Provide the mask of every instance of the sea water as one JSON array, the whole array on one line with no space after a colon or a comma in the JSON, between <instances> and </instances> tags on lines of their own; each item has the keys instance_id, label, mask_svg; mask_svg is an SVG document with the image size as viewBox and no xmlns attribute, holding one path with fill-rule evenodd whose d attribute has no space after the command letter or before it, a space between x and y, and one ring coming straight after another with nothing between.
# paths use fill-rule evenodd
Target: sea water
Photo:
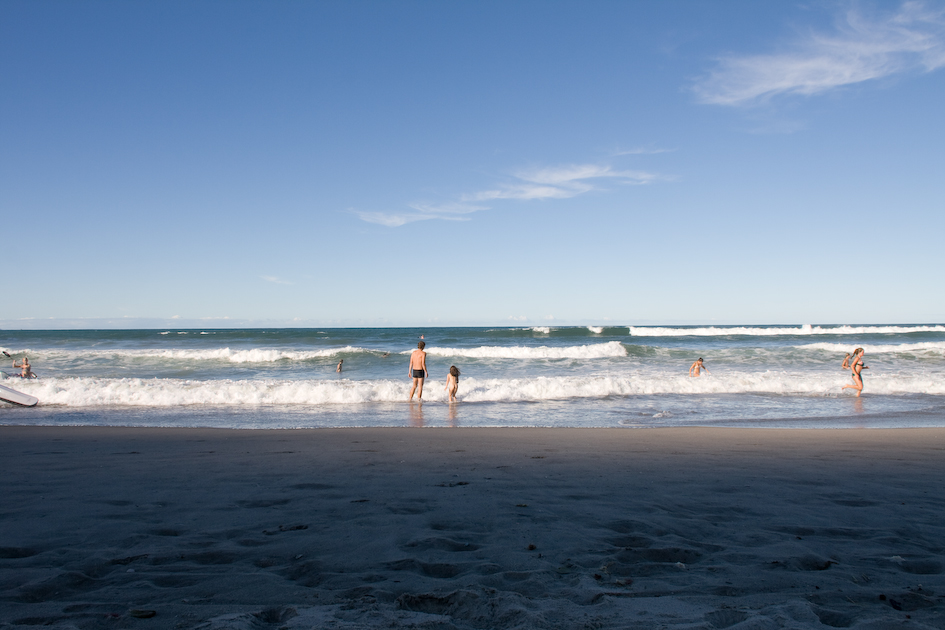
<instances>
[{"instance_id":1,"label":"sea water","mask_svg":"<svg viewBox=\"0 0 945 630\"><path fill-rule=\"evenodd\" d=\"M41 404L29 410L0 404L0 424L259 427L440 426L650 427L692 425L796 427L895 426L945 426L945 324L870 326L780 326L644 327L626 326L450 328L249 329L57 331L0 331L0 347L16 359L27 354L39 379L4 378L5 385L38 397ZM421 404L407 404L409 355L421 338L426 342L428 372ZM851 372L840 368L845 354L857 347L865 348L864 392L860 399L841 387L851 383ZM461 370L458 404L447 404L446 373L452 364ZM709 371L698 378L688 377L689 365L702 356ZM334 371L343 359L343 372Z\"/></svg>"}]
</instances>

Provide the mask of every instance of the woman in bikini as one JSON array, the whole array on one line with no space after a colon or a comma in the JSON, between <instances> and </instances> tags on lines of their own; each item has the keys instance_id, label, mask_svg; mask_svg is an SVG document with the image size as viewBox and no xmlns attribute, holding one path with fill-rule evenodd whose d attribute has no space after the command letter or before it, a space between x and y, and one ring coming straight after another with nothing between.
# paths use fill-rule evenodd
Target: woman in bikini
<instances>
[{"instance_id":1,"label":"woman in bikini","mask_svg":"<svg viewBox=\"0 0 945 630\"><path fill-rule=\"evenodd\" d=\"M863 358L864 352L863 348L858 348L854 351L854 355L850 366L852 373L853 385L846 385L841 389L845 389L849 388L858 390L856 396L859 397L862 392L863 386L863 382L862 369L870 369L863 363Z\"/></svg>"},{"instance_id":2,"label":"woman in bikini","mask_svg":"<svg viewBox=\"0 0 945 630\"><path fill-rule=\"evenodd\" d=\"M23 360L19 363L16 361L13 362L13 368L21 368L22 371L21 376L23 378L34 378L28 358L24 355Z\"/></svg>"}]
</instances>

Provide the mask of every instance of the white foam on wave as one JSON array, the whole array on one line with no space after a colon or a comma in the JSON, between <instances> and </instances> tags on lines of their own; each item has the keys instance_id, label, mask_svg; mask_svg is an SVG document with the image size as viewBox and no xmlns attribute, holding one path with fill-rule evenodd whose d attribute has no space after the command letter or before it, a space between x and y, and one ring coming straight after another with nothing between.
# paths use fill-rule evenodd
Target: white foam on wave
<instances>
[{"instance_id":1,"label":"white foam on wave","mask_svg":"<svg viewBox=\"0 0 945 630\"><path fill-rule=\"evenodd\" d=\"M209 349L105 349L92 350L86 349L74 351L50 350L29 351L31 355L41 359L56 359L82 357L88 359L130 359L134 360L149 359L166 359L188 361L224 361L232 363L268 363L286 360L293 361L303 361L346 354L371 353L380 353L380 351L350 346L301 351L276 348L262 348L232 349L228 347Z\"/></svg>"},{"instance_id":2,"label":"white foam on wave","mask_svg":"<svg viewBox=\"0 0 945 630\"><path fill-rule=\"evenodd\" d=\"M127 406L140 407L285 405L324 405L403 402L408 387L404 380L275 380L271 379L202 381L178 379L96 378L73 377L43 379L18 384L18 389L40 399L40 404L73 407ZM817 396L840 395L842 386L850 382L849 375L778 372L771 371L760 373L733 373L696 379L677 375L572 376L507 379L463 378L459 398L471 402L510 402L579 399L642 395L767 394ZM935 375L870 374L865 378L868 395L945 394L945 379ZM423 399L442 402L446 397L438 379L430 379Z\"/></svg>"},{"instance_id":3,"label":"white foam on wave","mask_svg":"<svg viewBox=\"0 0 945 630\"><path fill-rule=\"evenodd\" d=\"M586 328L591 332L595 334L601 334L603 331L603 327L593 326L587 326Z\"/></svg>"},{"instance_id":4,"label":"white foam on wave","mask_svg":"<svg viewBox=\"0 0 945 630\"><path fill-rule=\"evenodd\" d=\"M113 406L166 407L193 405L232 406L279 404L292 405L296 404L309 405L342 404L403 400L405 396L405 388L402 381L337 381L233 380L200 381L177 379L146 379L130 378L112 379L75 377L34 381L43 405L49 404L79 407Z\"/></svg>"},{"instance_id":5,"label":"white foam on wave","mask_svg":"<svg viewBox=\"0 0 945 630\"><path fill-rule=\"evenodd\" d=\"M630 336L647 337L705 336L729 336L733 335L756 336L839 335L898 334L924 332L945 332L945 325L921 326L844 326L823 327L806 324L798 327L708 327L686 328L656 327L629 327Z\"/></svg>"},{"instance_id":6,"label":"white foam on wave","mask_svg":"<svg viewBox=\"0 0 945 630\"><path fill-rule=\"evenodd\" d=\"M940 355L945 354L945 342L922 342L918 343L896 344L861 344L856 346L863 348L867 354L929 354ZM852 353L855 348L850 344L828 343L813 343L793 347L805 350L821 350L840 354L847 353Z\"/></svg>"},{"instance_id":7,"label":"white foam on wave","mask_svg":"<svg viewBox=\"0 0 945 630\"><path fill-rule=\"evenodd\" d=\"M427 353L436 356L478 358L538 359L558 359L562 358L583 359L588 359L614 357L622 357L627 355L626 349L618 340L607 343L560 347L546 346L533 347L525 346L483 346L476 348L466 348L434 347L426 349Z\"/></svg>"},{"instance_id":8,"label":"white foam on wave","mask_svg":"<svg viewBox=\"0 0 945 630\"><path fill-rule=\"evenodd\" d=\"M550 334L551 330L551 328L550 327L542 326L537 326L529 328L531 331L544 334Z\"/></svg>"}]
</instances>

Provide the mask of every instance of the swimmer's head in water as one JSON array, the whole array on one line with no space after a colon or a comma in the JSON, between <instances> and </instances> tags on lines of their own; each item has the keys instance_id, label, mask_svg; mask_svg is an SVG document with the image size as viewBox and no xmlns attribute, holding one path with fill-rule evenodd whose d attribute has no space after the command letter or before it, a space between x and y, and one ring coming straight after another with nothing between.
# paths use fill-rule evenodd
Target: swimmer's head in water
<instances>
[{"instance_id":1,"label":"swimmer's head in water","mask_svg":"<svg viewBox=\"0 0 945 630\"><path fill-rule=\"evenodd\" d=\"M424 341L420 341L419 343L418 341L418 348L422 350L423 350L425 346L425 342Z\"/></svg>"}]
</instances>

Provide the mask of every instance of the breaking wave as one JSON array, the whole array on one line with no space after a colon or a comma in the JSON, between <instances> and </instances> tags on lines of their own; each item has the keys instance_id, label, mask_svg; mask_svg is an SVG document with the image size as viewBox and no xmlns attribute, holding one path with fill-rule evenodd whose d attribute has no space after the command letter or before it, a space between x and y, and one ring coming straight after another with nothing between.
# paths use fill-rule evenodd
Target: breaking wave
<instances>
[{"instance_id":1,"label":"breaking wave","mask_svg":"<svg viewBox=\"0 0 945 630\"><path fill-rule=\"evenodd\" d=\"M84 350L80 353L57 350L22 350L17 352L45 359L57 359L81 357L87 359L164 359L190 361L223 361L231 363L268 363L282 361L304 361L341 355L364 353L383 354L383 351L347 346L345 347L303 351L269 348L232 349L228 347L223 348L194 350L176 349L139 349Z\"/></svg>"},{"instance_id":2,"label":"breaking wave","mask_svg":"<svg viewBox=\"0 0 945 630\"><path fill-rule=\"evenodd\" d=\"M880 334L903 334L925 332L945 332L945 325L905 326L821 326L803 325L796 327L705 327L683 328L657 327L629 327L630 336L645 337L708 336L730 336L734 335L755 336L789 336L812 335L857 335Z\"/></svg>"},{"instance_id":3,"label":"breaking wave","mask_svg":"<svg viewBox=\"0 0 945 630\"><path fill-rule=\"evenodd\" d=\"M931 354L940 355L945 354L945 342L921 342L908 344L858 344L857 347L862 347L867 354ZM852 353L854 349L853 344L825 343L813 343L793 347L805 350L820 350L839 353Z\"/></svg>"},{"instance_id":4,"label":"breaking wave","mask_svg":"<svg viewBox=\"0 0 945 630\"><path fill-rule=\"evenodd\" d=\"M543 346L534 347L528 346L481 346L477 348L460 348L440 347L426 348L427 353L434 356L455 357L481 358L520 359L558 359L562 358L585 359L616 357L623 357L627 355L627 349L617 340L605 343L563 347Z\"/></svg>"},{"instance_id":5,"label":"breaking wave","mask_svg":"<svg viewBox=\"0 0 945 630\"><path fill-rule=\"evenodd\" d=\"M126 406L143 407L171 407L193 405L224 406L281 405L337 405L404 401L407 389L404 380L279 380L271 379L202 381L181 379L95 378L71 377L42 379L18 384L18 389L40 399L40 404L73 407ZM682 395L751 393L758 394L820 396L839 395L841 386L850 383L849 375L777 372L737 373L694 379L679 375L654 374L642 376L572 376L500 379L463 378L459 398L469 402L510 402L579 399L621 396L671 394ZM945 394L945 379L921 375L868 375L866 382L869 395ZM442 402L447 394L431 380L431 386L425 392L425 400Z\"/></svg>"}]
</instances>

